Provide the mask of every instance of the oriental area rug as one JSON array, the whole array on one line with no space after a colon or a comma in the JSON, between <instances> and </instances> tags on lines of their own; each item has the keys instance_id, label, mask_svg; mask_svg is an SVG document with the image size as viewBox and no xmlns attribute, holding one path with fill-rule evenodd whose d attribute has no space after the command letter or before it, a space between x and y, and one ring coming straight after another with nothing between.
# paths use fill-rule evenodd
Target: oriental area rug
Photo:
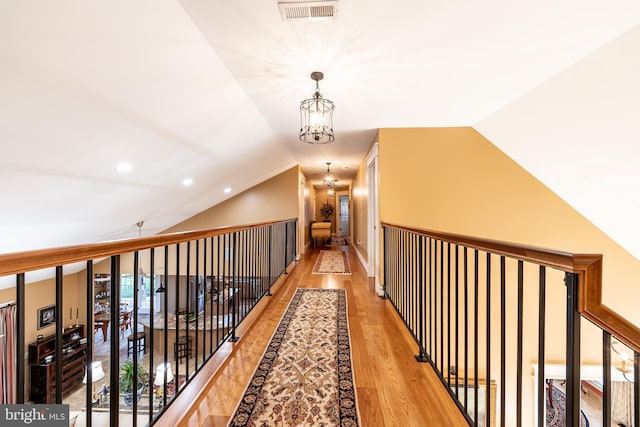
<instances>
[{"instance_id":1,"label":"oriental area rug","mask_svg":"<svg viewBox=\"0 0 640 427\"><path fill-rule=\"evenodd\" d=\"M566 413L566 394L551 383L548 382L546 397L546 427L563 427L567 426ZM583 411L581 411L580 418L580 427L589 427L589 422Z\"/></svg>"},{"instance_id":2,"label":"oriental area rug","mask_svg":"<svg viewBox=\"0 0 640 427\"><path fill-rule=\"evenodd\" d=\"M347 255L345 252L337 250L321 250L312 271L312 274L334 274L351 275L350 267Z\"/></svg>"},{"instance_id":3,"label":"oriental area rug","mask_svg":"<svg viewBox=\"0 0 640 427\"><path fill-rule=\"evenodd\" d=\"M346 291L342 289L297 289L228 425L233 427L250 426L331 426L354 427L359 425L359 421L352 370L351 351L347 313Z\"/></svg>"}]
</instances>

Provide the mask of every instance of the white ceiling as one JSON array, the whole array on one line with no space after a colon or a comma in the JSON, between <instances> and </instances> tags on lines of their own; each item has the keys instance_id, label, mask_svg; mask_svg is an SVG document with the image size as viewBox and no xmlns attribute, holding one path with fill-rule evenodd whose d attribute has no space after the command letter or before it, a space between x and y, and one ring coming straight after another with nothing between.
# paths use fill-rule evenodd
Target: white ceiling
<instances>
[{"instance_id":1,"label":"white ceiling","mask_svg":"<svg viewBox=\"0 0 640 427\"><path fill-rule=\"evenodd\" d=\"M474 126L509 154L513 149L512 117L506 113L517 100L528 99L528 108L546 109L545 101L553 102L553 90L532 97L548 80L575 67L603 67L582 61L592 55L618 48L637 59L640 35L631 29L640 24L640 1L531 1L339 0L338 18L332 21L282 22L276 0L152 0L54 1L5 0L0 3L0 233L0 253L37 248L137 236L136 221L145 220L143 235L156 233L299 163L312 181L320 178L329 160L341 183L351 179L379 127ZM324 146L310 146L297 140L300 101L311 96L315 87L310 72L324 71L321 93L336 104L334 123L337 142ZM553 117L523 117L517 130L547 128ZM636 99L622 99L618 111L632 110L622 119L636 126L639 109ZM562 188L565 176L555 177L532 171L553 189ZM521 155L532 162L549 157L545 152L529 151ZM124 160L134 165L129 174L117 174L114 167ZM632 35L623 47L609 47L613 40L626 33ZM638 143L619 155L638 159ZM186 189L180 182L190 176L195 183ZM567 147L578 142L563 140Z\"/></svg>"}]
</instances>

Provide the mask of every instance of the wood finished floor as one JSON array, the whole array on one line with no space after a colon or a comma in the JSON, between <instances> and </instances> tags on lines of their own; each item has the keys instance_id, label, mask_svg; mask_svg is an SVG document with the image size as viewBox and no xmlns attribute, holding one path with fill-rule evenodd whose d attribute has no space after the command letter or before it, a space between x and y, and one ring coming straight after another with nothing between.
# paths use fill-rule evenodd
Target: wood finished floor
<instances>
[{"instance_id":1,"label":"wood finished floor","mask_svg":"<svg viewBox=\"0 0 640 427\"><path fill-rule=\"evenodd\" d=\"M190 426L222 426L226 425L296 288L342 288L347 289L349 323L351 335L354 372L361 426L467 426L465 421L428 364L415 362L416 345L390 303L378 297L357 258L344 245L343 250L347 251L353 274L349 276L341 275L318 275L310 273L321 248L310 249L282 283L274 289L274 295L265 299L259 320L242 332L239 341L222 350L230 355L221 365L197 398L195 392L190 393L193 406L173 423L165 419L157 425ZM186 402L174 402L183 408Z\"/></svg>"}]
</instances>

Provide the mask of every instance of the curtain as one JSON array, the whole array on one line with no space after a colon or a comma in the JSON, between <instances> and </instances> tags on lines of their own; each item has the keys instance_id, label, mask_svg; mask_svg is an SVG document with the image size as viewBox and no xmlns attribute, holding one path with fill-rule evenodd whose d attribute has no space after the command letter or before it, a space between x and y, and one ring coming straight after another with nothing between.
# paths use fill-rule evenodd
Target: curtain
<instances>
[{"instance_id":1,"label":"curtain","mask_svg":"<svg viewBox=\"0 0 640 427\"><path fill-rule=\"evenodd\" d=\"M632 427L633 411L633 383L626 381L611 381L612 391L611 397L612 407L612 421L622 424L628 427Z\"/></svg>"},{"instance_id":2,"label":"curtain","mask_svg":"<svg viewBox=\"0 0 640 427\"><path fill-rule=\"evenodd\" d=\"M0 309L0 404L14 404L16 399L16 373L15 358L16 350L15 327L15 305L11 305Z\"/></svg>"}]
</instances>

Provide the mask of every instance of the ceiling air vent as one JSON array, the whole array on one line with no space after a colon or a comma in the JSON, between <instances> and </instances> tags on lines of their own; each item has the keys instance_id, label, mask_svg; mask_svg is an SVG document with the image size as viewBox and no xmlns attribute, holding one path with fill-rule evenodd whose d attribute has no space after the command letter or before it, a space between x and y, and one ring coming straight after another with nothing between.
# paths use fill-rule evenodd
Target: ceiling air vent
<instances>
[{"instance_id":1,"label":"ceiling air vent","mask_svg":"<svg viewBox=\"0 0 640 427\"><path fill-rule=\"evenodd\" d=\"M313 1L309 2L280 2L278 5L283 21L302 20L309 20L307 21L333 19L336 17L338 9L338 1Z\"/></svg>"}]
</instances>

